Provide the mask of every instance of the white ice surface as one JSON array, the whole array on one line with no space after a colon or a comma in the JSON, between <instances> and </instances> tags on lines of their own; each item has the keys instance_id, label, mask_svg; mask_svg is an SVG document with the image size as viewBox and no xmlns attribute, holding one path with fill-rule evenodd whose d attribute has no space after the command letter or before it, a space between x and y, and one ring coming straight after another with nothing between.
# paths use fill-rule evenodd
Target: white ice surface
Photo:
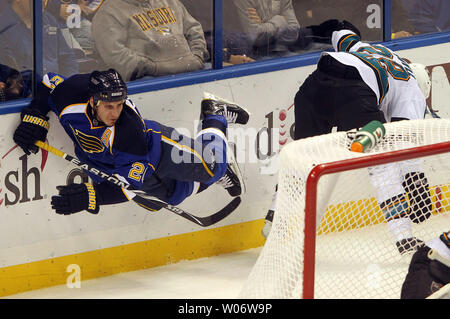
<instances>
[{"instance_id":1,"label":"white ice surface","mask_svg":"<svg viewBox=\"0 0 450 319\"><path fill-rule=\"evenodd\" d=\"M51 287L8 296L2 299L129 299L232 299L237 298L241 288L257 258L261 248L255 248L249 250L189 261L182 261L178 263L144 270L129 272L101 278L81 281L81 288L69 288L65 285Z\"/></svg>"}]
</instances>

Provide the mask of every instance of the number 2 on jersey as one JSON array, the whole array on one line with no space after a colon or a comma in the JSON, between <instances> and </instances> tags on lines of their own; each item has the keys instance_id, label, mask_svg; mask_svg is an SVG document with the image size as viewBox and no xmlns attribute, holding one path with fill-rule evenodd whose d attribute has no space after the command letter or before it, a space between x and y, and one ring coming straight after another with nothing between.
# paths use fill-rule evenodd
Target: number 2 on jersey
<instances>
[{"instance_id":1,"label":"number 2 on jersey","mask_svg":"<svg viewBox=\"0 0 450 319\"><path fill-rule=\"evenodd\" d=\"M145 167L142 163L138 162L136 162L132 164L132 167L129 172L128 177L135 180L140 182L145 174Z\"/></svg>"},{"instance_id":2,"label":"number 2 on jersey","mask_svg":"<svg viewBox=\"0 0 450 319\"><path fill-rule=\"evenodd\" d=\"M356 52L350 52L374 70L377 78L380 94L379 102L380 104L389 89L388 72L395 80L407 81L411 78L407 68L393 60L394 57L392 53L384 47L375 45L375 46L362 47Z\"/></svg>"},{"instance_id":3,"label":"number 2 on jersey","mask_svg":"<svg viewBox=\"0 0 450 319\"><path fill-rule=\"evenodd\" d=\"M404 66L398 63L393 60L393 55L390 51L383 47L379 46L372 46L368 47L363 47L359 49L357 53L361 53L367 60L372 66L378 69L381 67L385 70L389 72L394 79L405 81L408 81L410 77L410 73L408 73ZM374 57L374 55L379 55L379 58Z\"/></svg>"}]
</instances>

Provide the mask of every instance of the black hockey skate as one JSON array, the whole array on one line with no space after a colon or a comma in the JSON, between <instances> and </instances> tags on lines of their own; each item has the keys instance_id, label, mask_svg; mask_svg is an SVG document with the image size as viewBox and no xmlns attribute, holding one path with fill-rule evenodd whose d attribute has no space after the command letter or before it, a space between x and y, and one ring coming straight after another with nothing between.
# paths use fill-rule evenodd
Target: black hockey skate
<instances>
[{"instance_id":1,"label":"black hockey skate","mask_svg":"<svg viewBox=\"0 0 450 319\"><path fill-rule=\"evenodd\" d=\"M227 163L228 161L227 169L223 177L215 183L222 185L228 192L230 196L235 197L239 196L245 192L245 186L243 178L233 153L233 151L227 144Z\"/></svg>"},{"instance_id":2,"label":"black hockey skate","mask_svg":"<svg viewBox=\"0 0 450 319\"><path fill-rule=\"evenodd\" d=\"M266 215L264 222L264 226L261 232L264 238L267 239L268 236L271 230L272 225L273 221L276 203L277 198L278 184L275 187L275 193L273 194L272 201L271 205Z\"/></svg>"},{"instance_id":3,"label":"black hockey skate","mask_svg":"<svg viewBox=\"0 0 450 319\"><path fill-rule=\"evenodd\" d=\"M204 94L204 98L201 103L201 119L204 119L206 115L220 115L224 116L229 124L245 124L248 122L250 114L247 110L235 104L213 95L209 93L205 92Z\"/></svg>"}]
</instances>

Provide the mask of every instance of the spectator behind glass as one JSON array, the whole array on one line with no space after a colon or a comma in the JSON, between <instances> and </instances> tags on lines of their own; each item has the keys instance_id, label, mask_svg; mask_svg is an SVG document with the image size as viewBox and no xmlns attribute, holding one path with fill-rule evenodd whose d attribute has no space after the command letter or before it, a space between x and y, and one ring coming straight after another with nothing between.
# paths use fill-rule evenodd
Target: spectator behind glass
<instances>
[{"instance_id":1,"label":"spectator behind glass","mask_svg":"<svg viewBox=\"0 0 450 319\"><path fill-rule=\"evenodd\" d=\"M0 0L0 4L2 11L0 22L0 63L8 66L20 72L21 73L32 70L33 40L31 4L31 0ZM42 15L43 27L43 73L53 72L66 76L78 73L78 66L74 52L68 46L60 30L60 25L55 17L45 10ZM45 9L45 1L43 1L43 9Z\"/></svg>"},{"instance_id":2,"label":"spectator behind glass","mask_svg":"<svg viewBox=\"0 0 450 319\"><path fill-rule=\"evenodd\" d=\"M362 40L367 42L374 41L383 41L383 0L293 0L293 4L296 16L303 26L318 25L330 19L345 20L349 21L359 29L361 33ZM400 0L392 0L392 22L393 38L398 38L413 35L414 29L408 20L407 11L404 9Z\"/></svg>"},{"instance_id":3,"label":"spectator behind glass","mask_svg":"<svg viewBox=\"0 0 450 319\"><path fill-rule=\"evenodd\" d=\"M31 80L31 71L24 71L21 73L15 69L14 69L0 63L0 102L3 102L15 99L22 98L31 97L32 91Z\"/></svg>"},{"instance_id":4,"label":"spectator behind glass","mask_svg":"<svg viewBox=\"0 0 450 319\"><path fill-rule=\"evenodd\" d=\"M231 22L237 13L236 9L232 1L225 1L223 4L223 31L222 35L223 39L223 58L224 64L239 64L255 61L250 57L251 51L248 45L248 41L245 34L241 29L237 29L235 23L236 21ZM209 54L212 59L213 54L213 44L214 40L213 31L213 23L212 19L213 13L213 0L181 0L181 1L188 11L196 20L200 22L203 28Z\"/></svg>"},{"instance_id":5,"label":"spectator behind glass","mask_svg":"<svg viewBox=\"0 0 450 319\"><path fill-rule=\"evenodd\" d=\"M291 0L233 0L238 10L238 15L244 28L244 32L248 35L249 43L253 50L253 56L256 59L267 57L279 57L291 55L288 46L297 41L299 29L300 27L294 12Z\"/></svg>"},{"instance_id":6,"label":"spectator behind glass","mask_svg":"<svg viewBox=\"0 0 450 319\"><path fill-rule=\"evenodd\" d=\"M86 56L92 54L94 47L91 30L91 21L95 13L104 0L48 0L47 8L45 8L60 20L60 21L71 34L65 34L68 44L73 48L82 49Z\"/></svg>"},{"instance_id":7,"label":"spectator behind glass","mask_svg":"<svg viewBox=\"0 0 450 319\"><path fill-rule=\"evenodd\" d=\"M402 2L405 8L409 13L410 21L416 32L420 34L425 33L448 31L450 30L450 0L403 0Z\"/></svg>"},{"instance_id":8,"label":"spectator behind glass","mask_svg":"<svg viewBox=\"0 0 450 319\"><path fill-rule=\"evenodd\" d=\"M199 70L204 68L204 63L208 58L208 53L202 27L200 23L192 17L179 0L116 0L104 2L95 15L92 22L92 29L96 50L107 68L115 68L126 81L138 79L147 76L158 76L174 74Z\"/></svg>"}]
</instances>

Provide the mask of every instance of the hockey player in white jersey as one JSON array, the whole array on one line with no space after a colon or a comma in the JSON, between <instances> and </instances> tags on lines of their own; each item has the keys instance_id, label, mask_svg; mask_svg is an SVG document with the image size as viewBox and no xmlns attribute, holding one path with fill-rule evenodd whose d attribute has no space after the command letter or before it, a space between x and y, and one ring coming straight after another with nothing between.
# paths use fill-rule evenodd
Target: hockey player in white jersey
<instances>
[{"instance_id":1,"label":"hockey player in white jersey","mask_svg":"<svg viewBox=\"0 0 450 319\"><path fill-rule=\"evenodd\" d=\"M404 120L423 119L426 111L426 97L429 93L431 83L424 66L419 64L409 64L394 52L383 45L373 45L360 41L359 31L349 22L345 21L332 34L332 44L335 52L323 52L318 62L317 69L304 81L295 97L295 139L305 138L330 133L335 126L339 132L362 127L373 120L377 120L383 123ZM372 182L378 191L377 199L383 211L400 253L414 249L422 242L413 237L410 221L419 223L427 219L431 213L432 206L428 191L428 183L417 161L408 161L400 168L389 165L375 167L371 173ZM267 215L263 234L266 238L270 230L274 212L271 208ZM408 194L409 203L404 194Z\"/></svg>"}]
</instances>

